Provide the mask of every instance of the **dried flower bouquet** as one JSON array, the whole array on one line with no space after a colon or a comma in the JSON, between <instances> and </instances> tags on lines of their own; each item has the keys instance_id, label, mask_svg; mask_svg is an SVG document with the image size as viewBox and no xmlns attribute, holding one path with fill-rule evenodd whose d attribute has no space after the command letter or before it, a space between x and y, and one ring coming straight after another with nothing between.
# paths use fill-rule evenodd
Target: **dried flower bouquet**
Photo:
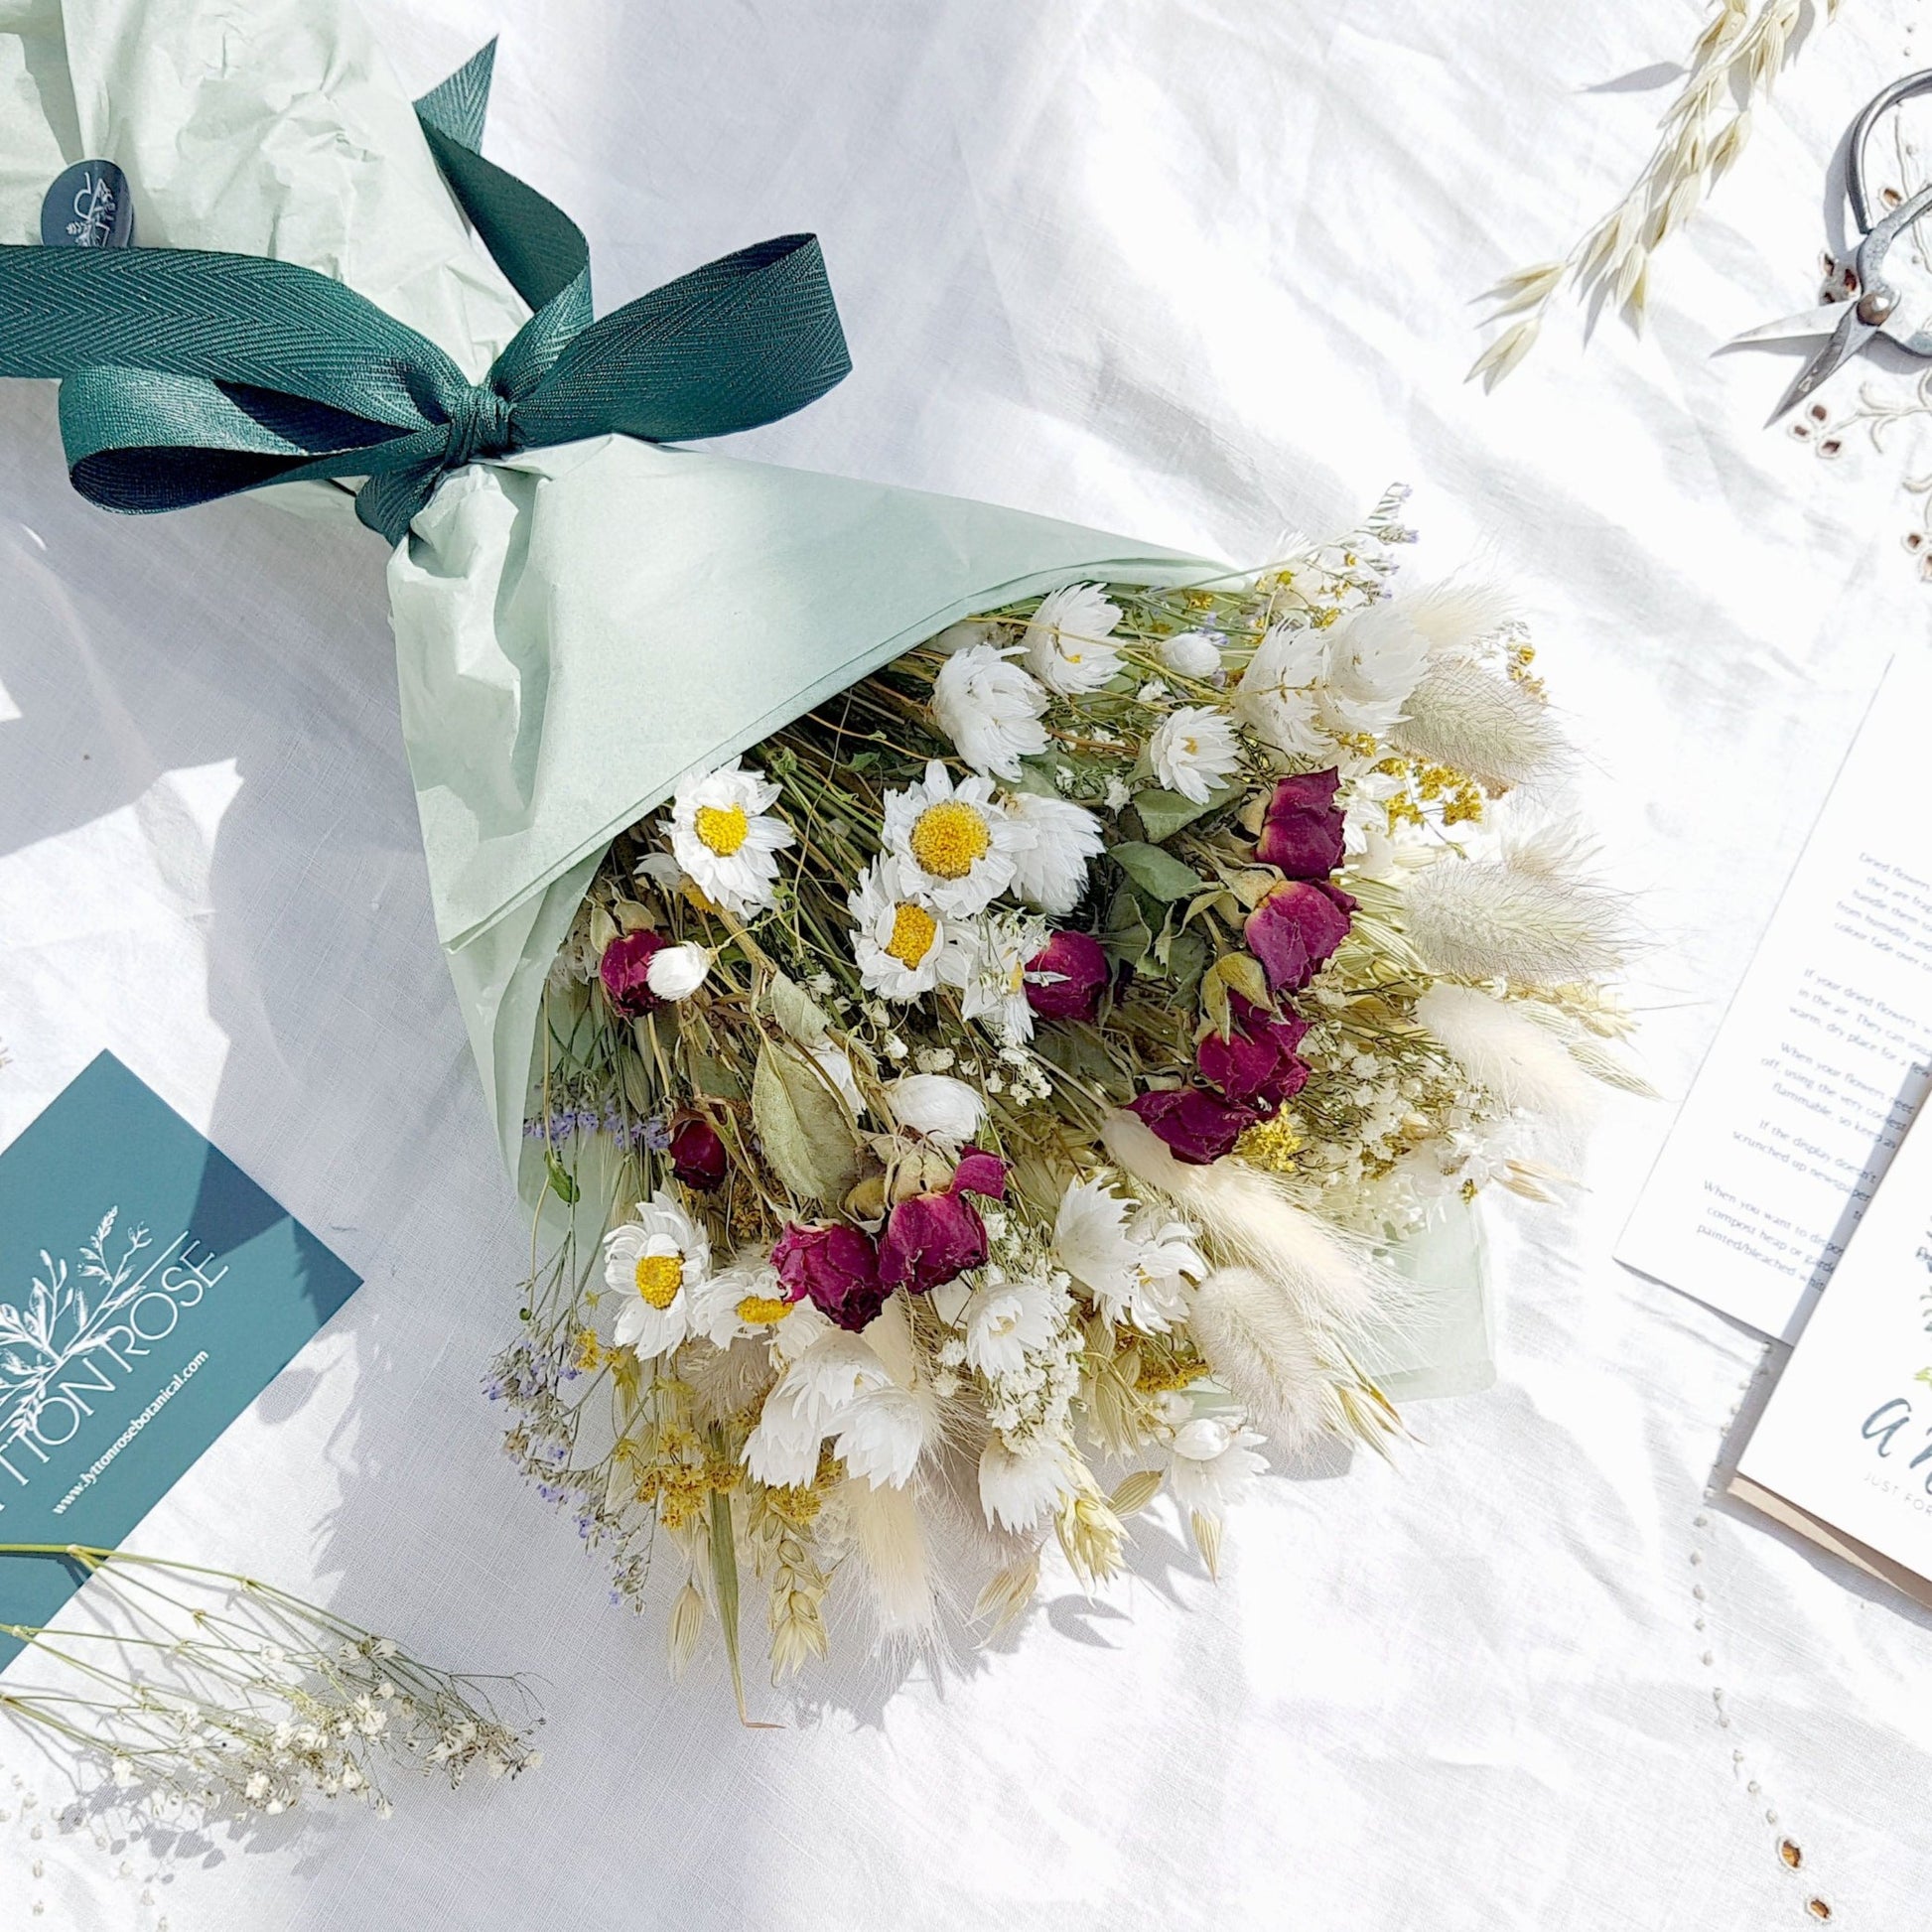
<instances>
[{"instance_id":1,"label":"dried flower bouquet","mask_svg":"<svg viewBox=\"0 0 1932 1932\"><path fill-rule=\"evenodd\" d=\"M673 1665L719 1620L742 1702L740 1599L756 1578L775 1677L828 1650L827 1595L839 1589L893 1639L931 1633L958 1561L976 1562L974 1614L997 1625L1029 1602L1049 1543L1085 1587L1120 1571L1130 1516L1170 1489L1211 1571L1229 1507L1265 1460L1334 1435L1382 1448L1401 1426L1363 1358L1407 1303L1390 1247L1491 1181L1542 1198L1550 1172L1527 1152L1531 1117L1573 1118L1593 1080L1632 1081L1605 1045L1624 1026L1601 984L1619 959L1618 906L1583 877L1572 841L1496 829L1498 801L1563 759L1525 633L1493 594L1455 589L1390 597L1400 491L1360 531L1252 576L1167 590L1077 582L953 625L719 767L693 775L611 847L548 977L530 1141L550 1178L517 1338L493 1367L489 1393L509 1405L508 1449L610 1563L614 1598L639 1606L667 1569Z\"/></svg>"}]
</instances>

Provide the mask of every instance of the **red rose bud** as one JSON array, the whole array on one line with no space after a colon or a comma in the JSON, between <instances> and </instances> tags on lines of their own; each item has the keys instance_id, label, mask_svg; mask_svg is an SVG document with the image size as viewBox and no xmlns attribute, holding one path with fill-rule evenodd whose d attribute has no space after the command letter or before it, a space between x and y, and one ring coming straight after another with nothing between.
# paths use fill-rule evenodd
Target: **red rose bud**
<instances>
[{"instance_id":1,"label":"red rose bud","mask_svg":"<svg viewBox=\"0 0 1932 1932\"><path fill-rule=\"evenodd\" d=\"M870 1237L860 1229L841 1223L804 1226L788 1225L773 1250L772 1261L790 1301L808 1300L840 1327L856 1332L867 1326L883 1307L889 1291L879 1279L879 1256Z\"/></svg>"},{"instance_id":2,"label":"red rose bud","mask_svg":"<svg viewBox=\"0 0 1932 1932\"><path fill-rule=\"evenodd\" d=\"M1291 879L1308 881L1323 878L1341 864L1344 846L1343 813L1333 803L1338 784L1338 772L1333 769L1282 778L1276 785L1255 851L1259 862L1277 867Z\"/></svg>"},{"instance_id":3,"label":"red rose bud","mask_svg":"<svg viewBox=\"0 0 1932 1932\"><path fill-rule=\"evenodd\" d=\"M674 1178L688 1186L706 1191L716 1188L725 1178L729 1164L725 1143L710 1123L701 1116L691 1115L682 1119L671 1130L668 1147Z\"/></svg>"},{"instance_id":4,"label":"red rose bud","mask_svg":"<svg viewBox=\"0 0 1932 1932\"><path fill-rule=\"evenodd\" d=\"M1008 1164L998 1157L969 1145L964 1149L947 1191L955 1195L973 1192L995 1199L1004 1198Z\"/></svg>"},{"instance_id":5,"label":"red rose bud","mask_svg":"<svg viewBox=\"0 0 1932 1932\"><path fill-rule=\"evenodd\" d=\"M621 934L606 947L599 964L599 974L607 996L616 1013L632 1019L648 1014L663 1003L649 990L646 977L650 959L668 943L662 934L647 929Z\"/></svg>"},{"instance_id":6,"label":"red rose bud","mask_svg":"<svg viewBox=\"0 0 1932 1932\"><path fill-rule=\"evenodd\" d=\"M1142 1093L1129 1104L1129 1110L1144 1122L1179 1161L1192 1165L1209 1165L1229 1153L1244 1132L1268 1114L1252 1106L1226 1100L1201 1088L1185 1088Z\"/></svg>"},{"instance_id":7,"label":"red rose bud","mask_svg":"<svg viewBox=\"0 0 1932 1932\"><path fill-rule=\"evenodd\" d=\"M1253 1005L1237 995L1232 1000L1233 1029L1226 1039L1211 1029L1197 1046L1197 1065L1201 1075L1231 1100L1266 1105L1271 1111L1306 1086L1311 1071L1296 1051L1308 1025L1292 1013L1282 1017Z\"/></svg>"},{"instance_id":8,"label":"red rose bud","mask_svg":"<svg viewBox=\"0 0 1932 1932\"><path fill-rule=\"evenodd\" d=\"M1031 1009L1041 1018L1091 1020L1109 976L1106 956L1098 940L1088 933L1070 929L1055 932L1043 948L1026 963L1024 992Z\"/></svg>"},{"instance_id":9,"label":"red rose bud","mask_svg":"<svg viewBox=\"0 0 1932 1932\"><path fill-rule=\"evenodd\" d=\"M1308 984L1335 951L1348 932L1355 899L1323 881L1290 881L1275 889L1247 917L1244 928L1245 944L1262 964L1272 991L1297 991Z\"/></svg>"},{"instance_id":10,"label":"red rose bud","mask_svg":"<svg viewBox=\"0 0 1932 1932\"><path fill-rule=\"evenodd\" d=\"M913 1195L893 1207L879 1248L880 1277L886 1287L922 1295L988 1260L988 1243L984 1225L956 1177L952 1191ZM979 1155L975 1159L990 1162L994 1157Z\"/></svg>"}]
</instances>

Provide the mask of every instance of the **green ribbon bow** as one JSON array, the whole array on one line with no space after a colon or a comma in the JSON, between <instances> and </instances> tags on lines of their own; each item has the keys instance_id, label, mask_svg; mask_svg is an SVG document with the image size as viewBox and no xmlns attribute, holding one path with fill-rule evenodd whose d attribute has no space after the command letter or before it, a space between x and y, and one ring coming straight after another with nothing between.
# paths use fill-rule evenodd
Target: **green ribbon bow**
<instances>
[{"instance_id":1,"label":"green ribbon bow","mask_svg":"<svg viewBox=\"0 0 1932 1932\"><path fill-rule=\"evenodd\" d=\"M358 476L357 516L394 544L446 476L478 459L617 432L659 443L714 437L769 423L812 402L849 372L851 362L815 236L781 236L724 256L593 322L587 240L552 203L480 155L495 42L415 105L428 142L456 198L514 289L535 312L477 385L433 343L342 284L312 270L266 258L199 250L0 246L0 376L61 378L61 427L73 486L95 503L122 512L166 511L281 481Z\"/></svg>"}]
</instances>

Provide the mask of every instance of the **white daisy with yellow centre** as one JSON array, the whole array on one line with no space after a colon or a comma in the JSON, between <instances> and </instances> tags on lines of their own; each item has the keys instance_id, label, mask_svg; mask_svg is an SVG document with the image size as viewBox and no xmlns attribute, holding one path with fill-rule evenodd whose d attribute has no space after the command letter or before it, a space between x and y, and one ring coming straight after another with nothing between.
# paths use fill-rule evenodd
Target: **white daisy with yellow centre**
<instances>
[{"instance_id":1,"label":"white daisy with yellow centre","mask_svg":"<svg viewBox=\"0 0 1932 1932\"><path fill-rule=\"evenodd\" d=\"M722 1349L740 1338L768 1332L793 1313L795 1305L789 1300L770 1260L753 1251L741 1255L728 1267L708 1277L693 1290L692 1329Z\"/></svg>"},{"instance_id":2,"label":"white daisy with yellow centre","mask_svg":"<svg viewBox=\"0 0 1932 1932\"><path fill-rule=\"evenodd\" d=\"M955 788L942 762L930 761L924 779L885 797L883 842L897 865L899 891L941 915L957 919L970 918L1014 883L1018 853L1036 842L1035 830L997 804L991 779L981 775L967 777Z\"/></svg>"},{"instance_id":3,"label":"white daisy with yellow centre","mask_svg":"<svg viewBox=\"0 0 1932 1932\"><path fill-rule=\"evenodd\" d=\"M910 1001L932 990L942 982L959 985L966 969L965 935L953 921L903 887L897 862L886 855L872 863L847 900L855 922L854 953L865 989L892 1001Z\"/></svg>"},{"instance_id":4,"label":"white daisy with yellow centre","mask_svg":"<svg viewBox=\"0 0 1932 1932\"><path fill-rule=\"evenodd\" d=\"M768 815L781 789L758 771L743 769L735 759L729 765L680 781L673 794L669 827L671 848L678 864L708 898L742 919L770 906L778 870L776 854L795 843L795 834L782 820Z\"/></svg>"},{"instance_id":5,"label":"white daisy with yellow centre","mask_svg":"<svg viewBox=\"0 0 1932 1932\"><path fill-rule=\"evenodd\" d=\"M660 1189L647 1201L636 1204L632 1219L612 1232L605 1240L605 1282L620 1300L615 1340L647 1360L678 1347L694 1329L694 1305L710 1273L709 1236L668 1192Z\"/></svg>"}]
</instances>

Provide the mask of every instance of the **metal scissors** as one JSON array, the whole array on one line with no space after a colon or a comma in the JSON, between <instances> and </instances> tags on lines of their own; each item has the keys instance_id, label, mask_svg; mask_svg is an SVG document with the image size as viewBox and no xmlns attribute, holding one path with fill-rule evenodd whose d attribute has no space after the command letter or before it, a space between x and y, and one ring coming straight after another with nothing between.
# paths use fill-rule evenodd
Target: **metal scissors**
<instances>
[{"instance_id":1,"label":"metal scissors","mask_svg":"<svg viewBox=\"0 0 1932 1932\"><path fill-rule=\"evenodd\" d=\"M1853 217L1860 234L1852 270L1845 278L1843 295L1817 309L1751 330L1732 340L1738 345L1823 336L1829 338L1793 382L1772 414L1774 421L1801 402L1874 337L1882 334L1912 354L1932 358L1932 287L1911 300L1883 274L1885 258L1897 238L1932 207L1932 185L1924 186L1873 222L1865 169L1865 150L1873 127L1884 114L1909 97L1932 89L1932 69L1902 77L1871 100L1854 123L1848 142L1847 187Z\"/></svg>"}]
</instances>

